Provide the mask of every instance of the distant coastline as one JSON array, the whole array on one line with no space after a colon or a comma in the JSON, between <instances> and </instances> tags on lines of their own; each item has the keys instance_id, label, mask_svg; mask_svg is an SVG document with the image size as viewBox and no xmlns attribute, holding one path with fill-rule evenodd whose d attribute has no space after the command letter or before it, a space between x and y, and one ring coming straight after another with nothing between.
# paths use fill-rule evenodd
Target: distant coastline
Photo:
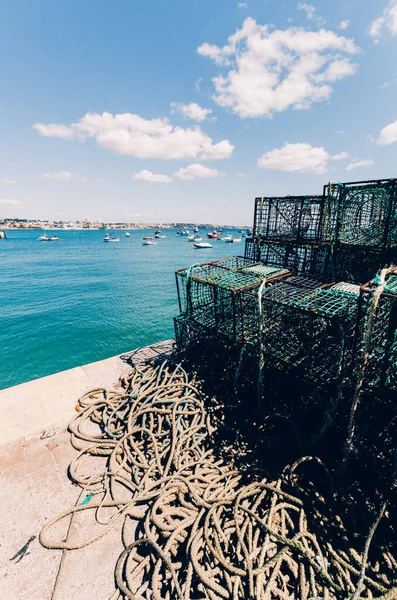
<instances>
[{"instance_id":1,"label":"distant coastline","mask_svg":"<svg viewBox=\"0 0 397 600\"><path fill-rule=\"evenodd\" d=\"M97 231L106 230L139 230L162 229L166 230L175 229L192 229L195 227L202 229L213 229L217 228L230 229L247 229L247 225L208 223L205 224L195 223L105 223L102 224L85 222L77 223L66 222L63 224L55 224L47 221L39 222L41 221L18 220L6 219L0 222L0 229L7 231L27 231L32 230L39 231L43 230L66 231L76 231L93 230Z\"/></svg>"}]
</instances>

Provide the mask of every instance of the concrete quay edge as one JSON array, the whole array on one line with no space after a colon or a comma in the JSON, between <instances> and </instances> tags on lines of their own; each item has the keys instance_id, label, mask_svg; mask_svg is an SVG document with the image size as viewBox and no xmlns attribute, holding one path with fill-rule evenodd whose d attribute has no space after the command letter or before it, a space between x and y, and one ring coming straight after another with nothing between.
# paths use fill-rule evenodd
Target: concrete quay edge
<instances>
[{"instance_id":1,"label":"concrete quay edge","mask_svg":"<svg viewBox=\"0 0 397 600\"><path fill-rule=\"evenodd\" d=\"M8 388L0 391L0 446L45 431L57 428L66 428L73 417L76 404L80 396L89 391L96 388L114 389L121 375L127 373L131 368L124 358L141 351L144 358L162 354L167 348L169 353L174 340L168 340L126 354L114 356L107 359L80 366Z\"/></svg>"}]
</instances>

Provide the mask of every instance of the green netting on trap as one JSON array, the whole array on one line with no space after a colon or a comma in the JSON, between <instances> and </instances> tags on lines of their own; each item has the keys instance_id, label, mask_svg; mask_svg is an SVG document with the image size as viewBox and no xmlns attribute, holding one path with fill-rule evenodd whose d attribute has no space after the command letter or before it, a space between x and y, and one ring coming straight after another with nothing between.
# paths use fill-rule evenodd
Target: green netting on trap
<instances>
[{"instance_id":1,"label":"green netting on trap","mask_svg":"<svg viewBox=\"0 0 397 600\"><path fill-rule=\"evenodd\" d=\"M352 364L354 345L354 332L357 310L357 297L350 293L342 290L317 289L313 290L297 290L286 282L266 291L262 299L262 342L265 361L279 370L319 388L342 385L343 380L349 376Z\"/></svg>"},{"instance_id":2,"label":"green netting on trap","mask_svg":"<svg viewBox=\"0 0 397 600\"><path fill-rule=\"evenodd\" d=\"M329 183L324 190L324 199L326 204L324 229L327 233L326 237L344 245L354 245L378 247L379 249L397 245L396 235L397 227L397 189L395 179L353 183Z\"/></svg>"},{"instance_id":3,"label":"green netting on trap","mask_svg":"<svg viewBox=\"0 0 397 600\"><path fill-rule=\"evenodd\" d=\"M253 262L256 262L260 260L260 253L259 244L256 242L251 238L247 238L245 242L245 256L246 260L249 260Z\"/></svg>"},{"instance_id":4,"label":"green netting on trap","mask_svg":"<svg viewBox=\"0 0 397 600\"><path fill-rule=\"evenodd\" d=\"M321 280L316 279L312 277L301 275L297 275L288 278L288 284L294 286L298 288L302 288L306 290L314 289L318 289L322 284Z\"/></svg>"},{"instance_id":5,"label":"green netting on trap","mask_svg":"<svg viewBox=\"0 0 397 600\"><path fill-rule=\"evenodd\" d=\"M396 275L392 275L387 279L387 283L385 288L385 292L389 294L397 295L397 277Z\"/></svg>"},{"instance_id":6,"label":"green netting on trap","mask_svg":"<svg viewBox=\"0 0 397 600\"><path fill-rule=\"evenodd\" d=\"M352 284L347 282L340 282L333 285L332 285L330 289L341 290L353 294L357 296L360 294L360 286L356 284Z\"/></svg>"},{"instance_id":7,"label":"green netting on trap","mask_svg":"<svg viewBox=\"0 0 397 600\"><path fill-rule=\"evenodd\" d=\"M362 389L371 393L386 389L397 392L397 276L391 276L386 280L386 284L377 304L373 304L373 294L376 289L376 282L361 289L357 331L356 373L358 377L365 363Z\"/></svg>"},{"instance_id":8,"label":"green netting on trap","mask_svg":"<svg viewBox=\"0 0 397 600\"><path fill-rule=\"evenodd\" d=\"M258 264L248 267L243 267L242 272L253 273L262 277L267 277L276 273L280 272L280 268L278 267L274 267L266 266L262 264L258 263Z\"/></svg>"},{"instance_id":9,"label":"green netting on trap","mask_svg":"<svg viewBox=\"0 0 397 600\"><path fill-rule=\"evenodd\" d=\"M264 197L255 199L254 227L253 232L254 238L267 242L290 242L298 244L311 242L316 244L320 239L323 211L323 196L289 196L285 197Z\"/></svg>"},{"instance_id":10,"label":"green netting on trap","mask_svg":"<svg viewBox=\"0 0 397 600\"><path fill-rule=\"evenodd\" d=\"M230 259L195 266L176 272L181 311L189 318L212 333L236 343L245 342L257 336L259 324L259 315L258 292L261 287L290 274L287 270L267 267L261 264L253 264L249 261L239 258L234 260ZM248 295L243 294L248 290L252 292Z\"/></svg>"},{"instance_id":11,"label":"green netting on trap","mask_svg":"<svg viewBox=\"0 0 397 600\"><path fill-rule=\"evenodd\" d=\"M217 260L212 262L193 265L188 268L181 269L176 272L176 280L179 304L181 312L187 310L187 286L189 281L192 276L206 283L214 283L219 282L222 277L229 271L235 271L249 267L254 267L255 263L260 269L261 265L243 257L236 256Z\"/></svg>"},{"instance_id":12,"label":"green netting on trap","mask_svg":"<svg viewBox=\"0 0 397 600\"><path fill-rule=\"evenodd\" d=\"M243 269L253 265L257 261L252 261L244 257L238 256L229 257L218 260L214 263L225 268L232 269L232 270Z\"/></svg>"},{"instance_id":13,"label":"green netting on trap","mask_svg":"<svg viewBox=\"0 0 397 600\"><path fill-rule=\"evenodd\" d=\"M329 263L329 276L332 280L337 281L341 280L356 284L362 284L372 280L380 269L391 264L393 256L393 251L374 248L366 246L335 246L332 250L332 254Z\"/></svg>"},{"instance_id":14,"label":"green netting on trap","mask_svg":"<svg viewBox=\"0 0 397 600\"><path fill-rule=\"evenodd\" d=\"M294 306L300 309L310 311L322 316L331 317L336 317L355 312L357 308L357 298L349 292L339 289L332 288L328 289L322 289L316 290L312 293L291 302Z\"/></svg>"},{"instance_id":15,"label":"green netting on trap","mask_svg":"<svg viewBox=\"0 0 397 600\"><path fill-rule=\"evenodd\" d=\"M281 268L285 268L297 274L305 274L324 279L327 277L329 258L329 248L325 247L307 246L300 246L293 244L264 243L260 241L256 243L256 257L264 264L268 266L273 266ZM247 249L251 250L250 245Z\"/></svg>"}]
</instances>

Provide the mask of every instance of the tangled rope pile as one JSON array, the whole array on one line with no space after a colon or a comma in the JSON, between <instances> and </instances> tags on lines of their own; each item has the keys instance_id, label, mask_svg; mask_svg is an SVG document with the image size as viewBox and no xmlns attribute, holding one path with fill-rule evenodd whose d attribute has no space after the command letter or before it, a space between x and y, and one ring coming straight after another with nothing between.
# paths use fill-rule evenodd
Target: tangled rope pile
<instances>
[{"instance_id":1,"label":"tangled rope pile","mask_svg":"<svg viewBox=\"0 0 397 600\"><path fill-rule=\"evenodd\" d=\"M134 367L130 375L121 381L121 392L95 390L80 398L77 408L80 412L70 426L72 444L80 451L70 467L70 477L83 489L78 504L45 526L39 539L46 548L73 550L93 543L121 522L123 549L115 567L116 592L112 598L138 600L259 599L340 600L364 598L396 599L397 562L387 548L376 553L376 560L368 561L350 545L347 532L340 521L330 523L340 532L340 545L336 546L317 533L318 527L326 532L332 518L317 509L325 501L316 489L300 494L298 471L303 463L314 462L319 469L320 460L304 459L287 468L279 481L268 481L259 469L240 470L234 466L231 452L229 461L217 454L212 435L221 424L221 411L215 401L204 398L194 378L189 378L181 366L165 361L161 365L153 363ZM97 527L89 540L73 535L72 520L86 511L95 514ZM69 518L69 527L65 539L57 539L54 527L61 521ZM103 461L99 470L92 465L98 460ZM111 517L104 520L105 510L111 511ZM311 492L312 502L305 502Z\"/></svg>"}]
</instances>

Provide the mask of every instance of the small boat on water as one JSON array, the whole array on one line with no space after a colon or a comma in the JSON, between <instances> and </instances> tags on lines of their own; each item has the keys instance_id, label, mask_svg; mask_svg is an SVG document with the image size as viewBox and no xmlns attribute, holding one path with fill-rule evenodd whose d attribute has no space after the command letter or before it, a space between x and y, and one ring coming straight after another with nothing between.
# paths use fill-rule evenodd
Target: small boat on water
<instances>
[{"instance_id":1,"label":"small boat on water","mask_svg":"<svg viewBox=\"0 0 397 600\"><path fill-rule=\"evenodd\" d=\"M126 236L124 237L130 237L130 234L127 230L124 235Z\"/></svg>"},{"instance_id":2,"label":"small boat on water","mask_svg":"<svg viewBox=\"0 0 397 600\"><path fill-rule=\"evenodd\" d=\"M150 246L155 245L158 243L152 240L147 239L145 240L144 238L144 241L142 243L143 246Z\"/></svg>"},{"instance_id":3,"label":"small boat on water","mask_svg":"<svg viewBox=\"0 0 397 600\"><path fill-rule=\"evenodd\" d=\"M227 243L237 243L241 242L241 238L234 238L231 236L228 237L223 240Z\"/></svg>"},{"instance_id":4,"label":"small boat on water","mask_svg":"<svg viewBox=\"0 0 397 600\"><path fill-rule=\"evenodd\" d=\"M194 241L195 237L195 235L191 234L187 237L188 242L190 242Z\"/></svg>"},{"instance_id":5,"label":"small boat on water","mask_svg":"<svg viewBox=\"0 0 397 600\"><path fill-rule=\"evenodd\" d=\"M198 227L194 227L193 231L195 232L193 233L198 233L199 231Z\"/></svg>"},{"instance_id":6,"label":"small boat on water","mask_svg":"<svg viewBox=\"0 0 397 600\"><path fill-rule=\"evenodd\" d=\"M7 238L6 234L4 230L0 230L0 239L7 239Z\"/></svg>"},{"instance_id":7,"label":"small boat on water","mask_svg":"<svg viewBox=\"0 0 397 600\"><path fill-rule=\"evenodd\" d=\"M54 235L55 236L47 236L47 234L43 234L37 239L40 241L46 241L44 242L51 241L58 241L59 239L59 237Z\"/></svg>"},{"instance_id":8,"label":"small boat on water","mask_svg":"<svg viewBox=\"0 0 397 600\"><path fill-rule=\"evenodd\" d=\"M153 239L152 235L151 237L148 236L146 237L141 238L145 241L149 241L153 240Z\"/></svg>"},{"instance_id":9,"label":"small boat on water","mask_svg":"<svg viewBox=\"0 0 397 600\"><path fill-rule=\"evenodd\" d=\"M198 249L210 248L214 247L209 243L205 242L195 242L194 245L194 247Z\"/></svg>"},{"instance_id":10,"label":"small boat on water","mask_svg":"<svg viewBox=\"0 0 397 600\"><path fill-rule=\"evenodd\" d=\"M166 235L162 234L161 235L161 231L160 233L156 233L155 236L156 239L165 239L166 237Z\"/></svg>"},{"instance_id":11,"label":"small boat on water","mask_svg":"<svg viewBox=\"0 0 397 600\"><path fill-rule=\"evenodd\" d=\"M228 235L222 238L217 238L223 241L224 242L228 243L232 242L232 236L230 235Z\"/></svg>"},{"instance_id":12,"label":"small boat on water","mask_svg":"<svg viewBox=\"0 0 397 600\"><path fill-rule=\"evenodd\" d=\"M155 235L160 234L161 234L161 231L160 230L156 230L155 233Z\"/></svg>"},{"instance_id":13,"label":"small boat on water","mask_svg":"<svg viewBox=\"0 0 397 600\"><path fill-rule=\"evenodd\" d=\"M108 233L106 233L105 237L103 239L104 242L120 242L120 238L113 236L112 236Z\"/></svg>"},{"instance_id":14,"label":"small boat on water","mask_svg":"<svg viewBox=\"0 0 397 600\"><path fill-rule=\"evenodd\" d=\"M207 233L207 237L210 239L216 239L219 235L220 232L216 231L211 232Z\"/></svg>"}]
</instances>

